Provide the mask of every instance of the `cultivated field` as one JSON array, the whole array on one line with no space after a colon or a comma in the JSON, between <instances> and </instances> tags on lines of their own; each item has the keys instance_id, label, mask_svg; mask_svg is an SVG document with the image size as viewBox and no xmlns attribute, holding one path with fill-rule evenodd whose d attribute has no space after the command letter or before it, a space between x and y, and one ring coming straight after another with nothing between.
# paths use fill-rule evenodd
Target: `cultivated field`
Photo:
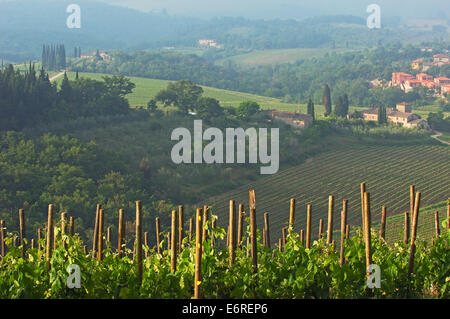
<instances>
[{"instance_id":1,"label":"cultivated field","mask_svg":"<svg viewBox=\"0 0 450 319\"><path fill-rule=\"evenodd\" d=\"M295 198L297 211L295 225L297 231L306 227L306 204L312 204L312 212L313 236L317 235L319 219L327 220L328 195L334 195L335 215L340 212L343 198L348 199L348 224L353 225L361 225L360 183L365 181L367 190L371 195L371 207L374 220L379 220L381 215L381 206L387 206L387 215L391 216L409 210L409 189L407 185L415 185L417 191L422 192L422 207L444 201L450 196L450 148L443 146L355 146L347 149L323 153L298 166L286 170L274 176L268 177L213 198L207 199L204 203L212 206L213 213L219 216L219 223L227 221L228 201L234 199L248 208L248 189L255 189L257 198L258 224L263 224L262 213L269 212L271 221L271 238L276 239L281 235L281 228L286 226L288 219L290 198Z\"/></svg>"},{"instance_id":2,"label":"cultivated field","mask_svg":"<svg viewBox=\"0 0 450 319\"><path fill-rule=\"evenodd\" d=\"M294 62L300 59L306 59L323 56L327 53L340 53L350 51L347 49L341 49L319 48L298 48L294 49L280 49L260 50L256 50L250 53L238 55L216 61L216 65L224 65L228 60L241 66L249 66L266 65L283 63Z\"/></svg>"}]
</instances>

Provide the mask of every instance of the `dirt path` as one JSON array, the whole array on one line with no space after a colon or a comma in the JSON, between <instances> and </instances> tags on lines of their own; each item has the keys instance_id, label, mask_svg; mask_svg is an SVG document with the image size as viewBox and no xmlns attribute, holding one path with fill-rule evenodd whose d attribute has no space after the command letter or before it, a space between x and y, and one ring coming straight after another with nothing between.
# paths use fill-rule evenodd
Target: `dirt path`
<instances>
[{"instance_id":1,"label":"dirt path","mask_svg":"<svg viewBox=\"0 0 450 319\"><path fill-rule=\"evenodd\" d=\"M450 145L450 142L442 141L444 140L438 139L440 138L438 137L443 135L443 133L436 131L434 132L437 133L431 136L431 137L437 140L442 143L449 145Z\"/></svg>"},{"instance_id":2,"label":"dirt path","mask_svg":"<svg viewBox=\"0 0 450 319\"><path fill-rule=\"evenodd\" d=\"M63 75L64 75L65 71L64 69L63 71L62 71L59 73L49 78L50 83L51 82L56 79Z\"/></svg>"}]
</instances>

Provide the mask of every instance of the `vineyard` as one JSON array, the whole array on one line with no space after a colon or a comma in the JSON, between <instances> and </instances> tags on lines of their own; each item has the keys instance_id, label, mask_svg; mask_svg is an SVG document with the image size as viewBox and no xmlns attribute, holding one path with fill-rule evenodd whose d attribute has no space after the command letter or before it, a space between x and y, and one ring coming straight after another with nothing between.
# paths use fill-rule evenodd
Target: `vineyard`
<instances>
[{"instance_id":1,"label":"vineyard","mask_svg":"<svg viewBox=\"0 0 450 319\"><path fill-rule=\"evenodd\" d=\"M332 194L336 200L348 199L348 224L359 225L361 221L360 181L366 181L366 186L374 196L371 198L373 218L380 220L382 206L387 206L387 216L399 215L409 208L409 202L404 199L409 197L409 188L401 186L414 184L423 194L422 203L426 206L445 200L449 197L450 181L450 151L448 147L434 146L383 146L359 147L355 146L331 152L323 153L300 165L283 171L274 176L268 177L207 200L219 218L219 222L225 220L229 198L234 198L237 202L248 204L245 194L247 189L253 189L259 194L258 211L271 213L271 239L280 236L282 227L287 226L284 214L280 212L288 208L290 198L296 198L295 209L305 217L307 204L311 204L313 209L312 222L316 224L327 216L328 198L323 194ZM296 220L295 229L306 229L306 218ZM264 218L259 214L257 221L262 224ZM313 229L313 235L317 237L317 229Z\"/></svg>"},{"instance_id":2,"label":"vineyard","mask_svg":"<svg viewBox=\"0 0 450 319\"><path fill-rule=\"evenodd\" d=\"M288 226L283 229L281 238L270 237L272 224L268 213L261 214L254 190L249 191L248 212L244 212L244 205L229 200L227 231L217 225L217 216L213 215L211 207L198 208L191 219L183 206L171 212L171 226L168 232L162 232L159 218L155 218L156 247L149 247L149 225L142 225L143 208L140 201L136 201L135 234L126 233L125 213L121 208L117 217L117 244L113 244L111 227L104 224L104 212L100 204L96 208L93 248L89 250L75 231L76 220L62 212L60 220L56 221L54 205L49 205L47 223L38 231L37 238L26 234L26 213L19 209L19 231L9 231L4 221L0 221L1 253L0 298L268 298L450 298L450 202L446 202L447 216L441 219L437 211L432 215L426 215L434 221L434 234L431 242L419 240L417 233L420 220L422 195L410 185L409 208L405 211L403 240L387 243L386 238L388 220L384 205L379 230L372 227L373 221L370 194L362 183L361 188L361 225L350 225L347 221L350 200L343 199L342 206L334 203L334 196L329 196L327 218L316 225L312 206L308 203L306 217L296 215L294 197L290 201L289 209L283 214ZM306 219L305 230L297 231L296 219ZM127 248L126 237L133 237L133 249ZM264 217L264 224L257 223L257 217ZM313 230L318 227L318 237L313 237ZM339 233L333 232L335 223L340 229ZM274 238L278 245L271 245Z\"/></svg>"}]
</instances>

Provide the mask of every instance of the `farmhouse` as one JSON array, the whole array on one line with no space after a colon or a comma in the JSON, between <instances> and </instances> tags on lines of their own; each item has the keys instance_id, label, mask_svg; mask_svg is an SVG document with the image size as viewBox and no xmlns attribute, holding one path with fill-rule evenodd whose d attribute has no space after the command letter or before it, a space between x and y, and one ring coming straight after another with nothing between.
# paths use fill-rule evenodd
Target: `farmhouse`
<instances>
[{"instance_id":1,"label":"farmhouse","mask_svg":"<svg viewBox=\"0 0 450 319\"><path fill-rule=\"evenodd\" d=\"M98 55L104 60L112 60L112 57L109 52L102 50L104 51L98 51ZM93 58L97 55L97 51L94 51L90 53L81 54L80 57L81 58L86 59Z\"/></svg>"},{"instance_id":2,"label":"farmhouse","mask_svg":"<svg viewBox=\"0 0 450 319\"><path fill-rule=\"evenodd\" d=\"M298 127L299 128L304 129L308 127L312 124L313 120L312 116L308 114L303 114L292 112L283 112L275 110L263 110L262 112L265 114L269 115L271 118L279 120L284 122L294 127Z\"/></svg>"},{"instance_id":3,"label":"farmhouse","mask_svg":"<svg viewBox=\"0 0 450 319\"><path fill-rule=\"evenodd\" d=\"M215 40L209 39L201 39L197 41L200 46L212 47L219 48L219 49L224 47L223 46L216 43Z\"/></svg>"},{"instance_id":4,"label":"farmhouse","mask_svg":"<svg viewBox=\"0 0 450 319\"><path fill-rule=\"evenodd\" d=\"M389 108L386 109L386 114L388 122L403 125L401 126L409 128L418 127L426 127L428 123L424 120L420 119L418 115L411 113L412 109L410 104L404 102L396 105L397 109ZM372 109L365 110L361 112L363 116L364 120L378 122L378 108L370 108Z\"/></svg>"}]
</instances>

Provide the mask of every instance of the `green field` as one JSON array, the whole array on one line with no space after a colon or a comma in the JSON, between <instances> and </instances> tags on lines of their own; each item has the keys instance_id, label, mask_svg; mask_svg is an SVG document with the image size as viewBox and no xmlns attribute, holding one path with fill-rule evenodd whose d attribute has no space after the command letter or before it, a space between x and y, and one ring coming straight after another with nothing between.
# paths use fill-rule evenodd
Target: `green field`
<instances>
[{"instance_id":1,"label":"green field","mask_svg":"<svg viewBox=\"0 0 450 319\"><path fill-rule=\"evenodd\" d=\"M340 53L350 51L347 49L341 49L319 48L299 48L295 49L280 49L260 50L256 50L250 53L238 55L216 61L216 65L224 65L228 60L241 66L251 66L275 64L293 62L300 59L305 59L324 56L327 53Z\"/></svg>"},{"instance_id":2,"label":"green field","mask_svg":"<svg viewBox=\"0 0 450 319\"><path fill-rule=\"evenodd\" d=\"M202 86L204 90L204 96L211 97L219 100L222 106L237 106L242 102L248 100L255 101L260 104L263 109L294 110L298 110L299 106L298 104L292 104L281 102L279 99L267 97L246 93L224 90L210 87ZM161 90L165 88L170 81L144 78L138 77L128 77L136 86L132 93L127 96L131 106L143 106ZM89 73L80 73L79 77L86 77L97 80L101 80L107 74ZM69 72L68 76L71 80L75 79L75 72ZM306 111L306 105L300 105L301 111ZM61 84L62 77L59 77L56 81Z\"/></svg>"},{"instance_id":3,"label":"green field","mask_svg":"<svg viewBox=\"0 0 450 319\"><path fill-rule=\"evenodd\" d=\"M312 204L312 214L313 236L317 235L319 219L327 220L328 195L335 195L335 229L339 227L338 223L340 219L338 215L344 198L348 199L348 224L353 225L361 225L360 182L366 182L367 190L370 194L373 220L379 220L381 213L381 206L386 206L389 217L409 210L409 185L416 185L416 191L422 192L421 207L441 202L450 197L450 148L446 146L355 146L345 149L323 153L298 166L283 171L273 176L264 178L230 192L206 200L205 204L211 205L213 213L219 216L218 224L223 225L228 217L228 202L232 199L248 208L248 191L254 188L256 192L257 225L263 225L263 213L270 213L271 238L276 241L281 234L281 228L287 225L289 213L289 198L296 198L296 230L305 229L306 219L306 204Z\"/></svg>"},{"instance_id":4,"label":"green field","mask_svg":"<svg viewBox=\"0 0 450 319\"><path fill-rule=\"evenodd\" d=\"M262 109L274 109L284 111L298 111L305 114L307 110L306 104L285 103L276 98L261 96L253 94L226 90L211 87L203 86L204 96L214 98L220 101L220 104L225 107L229 106L233 107L237 107L241 102L250 100L258 103ZM156 95L161 90L165 88L170 81L165 80L151 79L139 77L128 77L136 86L132 93L126 96L132 108L133 107L147 105L148 101ZM101 81L103 76L108 74L92 73L79 73L79 77L85 77ZM316 118L323 118L323 106L316 104L315 106ZM350 106L350 111L362 110L367 108ZM75 79L75 72L68 72L68 76L70 80ZM62 76L55 80L59 85L62 80Z\"/></svg>"}]
</instances>

